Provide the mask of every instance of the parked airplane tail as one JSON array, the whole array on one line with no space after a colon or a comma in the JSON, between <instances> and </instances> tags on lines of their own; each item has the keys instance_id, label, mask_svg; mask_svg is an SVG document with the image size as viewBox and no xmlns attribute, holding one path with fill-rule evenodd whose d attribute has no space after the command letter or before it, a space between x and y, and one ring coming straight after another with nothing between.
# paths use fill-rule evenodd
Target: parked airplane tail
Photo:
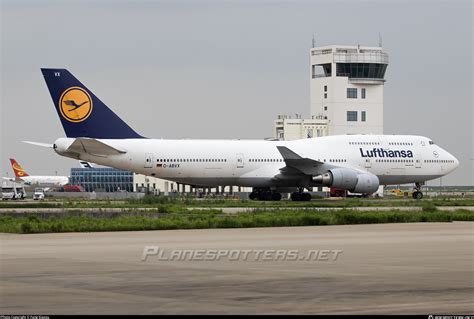
<instances>
[{"instance_id":1,"label":"parked airplane tail","mask_svg":"<svg viewBox=\"0 0 474 319\"><path fill-rule=\"evenodd\" d=\"M82 169L83 168L94 168L94 167L91 162L90 164L89 162L80 160L79 162Z\"/></svg>"},{"instance_id":2,"label":"parked airplane tail","mask_svg":"<svg viewBox=\"0 0 474 319\"><path fill-rule=\"evenodd\" d=\"M47 69L43 68L41 70L44 77L67 137L73 138L80 137L111 139L138 138L143 138L122 120L66 69Z\"/></svg>"},{"instance_id":3,"label":"parked airplane tail","mask_svg":"<svg viewBox=\"0 0 474 319\"><path fill-rule=\"evenodd\" d=\"M29 175L21 166L15 159L10 158L11 165L15 175L17 178L21 178L24 177L29 176Z\"/></svg>"}]
</instances>

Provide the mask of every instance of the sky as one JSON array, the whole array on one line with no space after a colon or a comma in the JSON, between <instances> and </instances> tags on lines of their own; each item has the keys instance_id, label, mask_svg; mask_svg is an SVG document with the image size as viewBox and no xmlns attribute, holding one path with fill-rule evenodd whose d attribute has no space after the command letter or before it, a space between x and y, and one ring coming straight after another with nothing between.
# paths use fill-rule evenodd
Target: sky
<instances>
[{"instance_id":1,"label":"sky","mask_svg":"<svg viewBox=\"0 0 474 319\"><path fill-rule=\"evenodd\" d=\"M305 117L310 116L309 55L313 34L317 46L337 44L348 45L377 46L381 34L384 50L390 55L384 90L384 134L410 134L428 136L460 160L460 168L440 180L431 181L431 185L474 185L473 70L473 6L471 1L236 1L105 1L47 1L1 0L1 89L0 171L3 176L13 176L8 159L15 157L31 175L69 175L70 167L80 167L76 161L59 156L50 150L22 143L26 140L52 143L64 133L40 71L41 67L67 68L72 73L133 128L144 136L158 138L181 138L260 139L273 136L273 123L278 114L301 114Z\"/></svg>"}]
</instances>

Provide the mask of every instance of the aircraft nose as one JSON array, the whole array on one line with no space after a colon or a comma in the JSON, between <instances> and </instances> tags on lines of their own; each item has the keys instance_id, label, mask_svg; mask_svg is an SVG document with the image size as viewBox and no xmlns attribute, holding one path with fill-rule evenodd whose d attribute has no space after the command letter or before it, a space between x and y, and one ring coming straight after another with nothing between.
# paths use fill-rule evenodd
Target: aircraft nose
<instances>
[{"instance_id":1,"label":"aircraft nose","mask_svg":"<svg viewBox=\"0 0 474 319\"><path fill-rule=\"evenodd\" d=\"M455 156L448 152L448 156L450 157L447 157L451 159L453 163L451 167L452 167L453 170L457 168L459 165L459 161Z\"/></svg>"},{"instance_id":2,"label":"aircraft nose","mask_svg":"<svg viewBox=\"0 0 474 319\"><path fill-rule=\"evenodd\" d=\"M459 161L456 157L452 156L455 164L455 167L458 167L459 165Z\"/></svg>"}]
</instances>

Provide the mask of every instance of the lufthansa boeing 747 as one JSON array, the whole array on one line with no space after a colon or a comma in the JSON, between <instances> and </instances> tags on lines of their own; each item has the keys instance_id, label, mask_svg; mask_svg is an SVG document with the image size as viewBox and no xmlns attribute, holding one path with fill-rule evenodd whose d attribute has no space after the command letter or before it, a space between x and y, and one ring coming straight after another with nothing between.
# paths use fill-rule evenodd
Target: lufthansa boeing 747
<instances>
[{"instance_id":1,"label":"lufthansa boeing 747","mask_svg":"<svg viewBox=\"0 0 474 319\"><path fill-rule=\"evenodd\" d=\"M198 187L210 187L226 185L253 187L250 199L271 200L280 200L283 192L291 193L291 200L310 200L311 196L304 189L320 186L336 187L356 193L369 194L374 193L380 185L414 183L416 190L412 197L422 199L421 186L424 182L441 177L453 171L460 164L455 157L426 137L406 135L345 135L321 137L291 141L243 140L167 140L146 138L140 135L122 120L66 69L41 69L67 138L58 138L52 146L57 154L68 157L126 170ZM51 146L47 144L31 142L38 145Z\"/></svg>"}]
</instances>

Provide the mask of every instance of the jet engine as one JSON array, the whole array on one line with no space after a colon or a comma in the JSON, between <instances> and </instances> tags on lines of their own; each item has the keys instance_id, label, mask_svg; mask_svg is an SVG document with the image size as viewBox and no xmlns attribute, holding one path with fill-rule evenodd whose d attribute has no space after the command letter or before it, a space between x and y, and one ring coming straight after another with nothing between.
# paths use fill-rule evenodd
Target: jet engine
<instances>
[{"instance_id":1,"label":"jet engine","mask_svg":"<svg viewBox=\"0 0 474 319\"><path fill-rule=\"evenodd\" d=\"M354 170L347 168L336 168L328 171L322 174L313 177L313 181L318 184L325 186L339 188L348 190L355 193L373 193L378 190L379 184L379 180L377 176L373 174L367 172L365 173Z\"/></svg>"}]
</instances>

